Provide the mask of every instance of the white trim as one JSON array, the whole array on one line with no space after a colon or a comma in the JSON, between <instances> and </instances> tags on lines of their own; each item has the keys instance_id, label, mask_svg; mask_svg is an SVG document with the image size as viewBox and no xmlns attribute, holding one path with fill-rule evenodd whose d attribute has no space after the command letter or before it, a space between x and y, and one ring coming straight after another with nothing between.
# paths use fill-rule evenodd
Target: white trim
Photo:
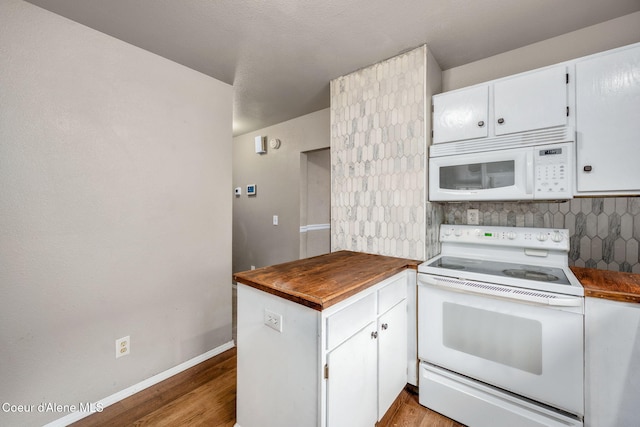
<instances>
[{"instance_id":1,"label":"white trim","mask_svg":"<svg viewBox=\"0 0 640 427\"><path fill-rule=\"evenodd\" d=\"M300 231L301 233L309 231L314 231L321 230L330 229L330 224L326 223L328 224L312 224L304 226L300 226Z\"/></svg>"},{"instance_id":2,"label":"white trim","mask_svg":"<svg viewBox=\"0 0 640 427\"><path fill-rule=\"evenodd\" d=\"M91 406L105 408L126 398L192 367L228 350L236 346L233 340L220 346L158 374L102 399ZM45 425L44 427L62 427L67 426L94 413L94 412L74 412Z\"/></svg>"}]
</instances>

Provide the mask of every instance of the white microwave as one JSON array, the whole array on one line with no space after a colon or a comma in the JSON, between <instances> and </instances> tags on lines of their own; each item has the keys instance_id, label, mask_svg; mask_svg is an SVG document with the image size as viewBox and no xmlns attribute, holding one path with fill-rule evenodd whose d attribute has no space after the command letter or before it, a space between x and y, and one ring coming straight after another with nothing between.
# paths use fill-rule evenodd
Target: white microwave
<instances>
[{"instance_id":1,"label":"white microwave","mask_svg":"<svg viewBox=\"0 0 640 427\"><path fill-rule=\"evenodd\" d=\"M575 161L572 142L514 148L434 157L429 158L429 201L482 201L533 200L552 200L571 199L573 195L573 178Z\"/></svg>"}]
</instances>

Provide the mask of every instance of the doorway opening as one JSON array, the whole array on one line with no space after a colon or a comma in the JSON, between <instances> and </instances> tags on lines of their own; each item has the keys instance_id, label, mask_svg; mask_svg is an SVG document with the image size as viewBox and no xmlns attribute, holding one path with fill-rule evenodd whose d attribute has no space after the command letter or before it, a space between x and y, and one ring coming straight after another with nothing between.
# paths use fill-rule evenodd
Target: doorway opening
<instances>
[{"instance_id":1,"label":"doorway opening","mask_svg":"<svg viewBox=\"0 0 640 427\"><path fill-rule=\"evenodd\" d=\"M330 148L301 152L300 179L300 258L304 258L329 253L331 248L330 241L331 232L330 227L331 185L331 169Z\"/></svg>"}]
</instances>

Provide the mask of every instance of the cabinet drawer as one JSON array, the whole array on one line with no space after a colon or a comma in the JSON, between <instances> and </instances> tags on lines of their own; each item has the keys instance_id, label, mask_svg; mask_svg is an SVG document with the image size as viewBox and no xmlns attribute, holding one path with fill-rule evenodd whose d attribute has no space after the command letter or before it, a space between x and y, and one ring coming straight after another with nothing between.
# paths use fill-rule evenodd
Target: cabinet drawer
<instances>
[{"instance_id":1,"label":"cabinet drawer","mask_svg":"<svg viewBox=\"0 0 640 427\"><path fill-rule=\"evenodd\" d=\"M333 348L357 332L375 319L376 315L375 310L375 293L372 293L339 311L327 318L327 349Z\"/></svg>"},{"instance_id":2,"label":"cabinet drawer","mask_svg":"<svg viewBox=\"0 0 640 427\"><path fill-rule=\"evenodd\" d=\"M392 282L378 291L378 314L383 314L401 301L407 297L407 279L405 274L401 274L393 278Z\"/></svg>"}]
</instances>

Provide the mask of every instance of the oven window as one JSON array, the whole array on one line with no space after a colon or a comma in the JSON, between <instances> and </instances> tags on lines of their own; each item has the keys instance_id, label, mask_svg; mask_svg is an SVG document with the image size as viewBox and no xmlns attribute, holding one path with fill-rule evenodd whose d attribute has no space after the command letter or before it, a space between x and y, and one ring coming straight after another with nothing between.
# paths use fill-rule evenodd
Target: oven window
<instances>
[{"instance_id":1,"label":"oven window","mask_svg":"<svg viewBox=\"0 0 640 427\"><path fill-rule=\"evenodd\" d=\"M515 160L504 161L448 166L441 166L439 170L440 180L440 188L444 189L459 190L471 190L500 188L513 186L515 182Z\"/></svg>"},{"instance_id":2,"label":"oven window","mask_svg":"<svg viewBox=\"0 0 640 427\"><path fill-rule=\"evenodd\" d=\"M446 347L501 364L539 375L542 373L542 326L539 321L477 308L446 302L443 305L443 340Z\"/></svg>"}]
</instances>

